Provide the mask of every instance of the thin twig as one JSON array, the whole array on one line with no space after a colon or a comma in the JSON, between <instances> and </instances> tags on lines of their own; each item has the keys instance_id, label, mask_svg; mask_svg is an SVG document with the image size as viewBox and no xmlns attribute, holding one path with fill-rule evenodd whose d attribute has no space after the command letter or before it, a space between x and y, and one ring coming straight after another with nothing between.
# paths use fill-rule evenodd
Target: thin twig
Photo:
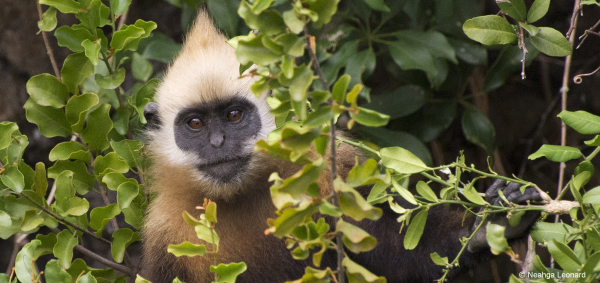
<instances>
[{"instance_id":1,"label":"thin twig","mask_svg":"<svg viewBox=\"0 0 600 283\"><path fill-rule=\"evenodd\" d=\"M91 251L80 245L76 245L75 248L76 250L89 257L90 257L104 265L110 267L123 273L132 278L136 278L136 274L129 268L125 266L111 261Z\"/></svg>"},{"instance_id":2,"label":"thin twig","mask_svg":"<svg viewBox=\"0 0 600 283\"><path fill-rule=\"evenodd\" d=\"M306 38L307 44L306 48L309 54L315 70L316 71L325 91L329 91L329 85L320 67L320 65L314 51L315 45L314 37L309 34L307 24L304 27L304 33ZM331 118L330 125L330 139L331 185L331 195L335 194L334 182L337 177L336 166L336 129L335 120ZM345 273L345 269L342 263L344 256L344 250L341 233L337 233L336 238L338 269L338 283L346 283ZM337 206L338 202L336 196L333 199L333 204ZM334 102L330 100L331 105Z\"/></svg>"},{"instance_id":3,"label":"thin twig","mask_svg":"<svg viewBox=\"0 0 600 283\"><path fill-rule=\"evenodd\" d=\"M91 236L94 238L99 240L108 244L112 244L112 242L97 235L85 229L84 229L77 225L66 220L62 217L56 214L42 205L38 203L26 194L21 194L19 195L27 199L36 206L43 211L62 223L75 229Z\"/></svg>"},{"instance_id":4,"label":"thin twig","mask_svg":"<svg viewBox=\"0 0 600 283\"><path fill-rule=\"evenodd\" d=\"M60 82L61 78L60 71L56 62L53 51L50 45L46 32L42 31L42 35L45 46L47 51L47 54L49 57L56 77ZM43 20L42 15L42 10L41 5L38 0L37 2L36 0L38 15L41 22Z\"/></svg>"},{"instance_id":5,"label":"thin twig","mask_svg":"<svg viewBox=\"0 0 600 283\"><path fill-rule=\"evenodd\" d=\"M521 57L522 68L521 75L523 81L526 78L525 71L526 60L526 56L528 52L525 45L524 31L523 28L519 22L518 27L519 25L519 31L518 35L519 39L519 47L522 51L522 59Z\"/></svg>"},{"instance_id":6,"label":"thin twig","mask_svg":"<svg viewBox=\"0 0 600 283\"><path fill-rule=\"evenodd\" d=\"M565 57L565 65L564 67L562 85L560 90L561 92L561 110L564 111L567 109L567 102L569 86L570 69L572 58L572 54ZM571 48L573 48L575 39L576 28L578 19L578 14L580 7L581 0L576 0L574 5L573 12L571 19L571 24L569 30L567 34ZM564 162L561 162L559 169L559 179L557 189L557 195L560 195L564 181L564 172L566 166ZM561 121L561 146L566 146L567 127L565 123ZM555 218L555 222L558 222L558 214Z\"/></svg>"},{"instance_id":7,"label":"thin twig","mask_svg":"<svg viewBox=\"0 0 600 283\"><path fill-rule=\"evenodd\" d=\"M580 38L581 41L577 47L577 49L582 45L587 38L589 33L595 35L600 36L600 34L596 32L592 31L594 30L600 25L600 21L599 19L592 27L585 31L583 35Z\"/></svg>"}]
</instances>

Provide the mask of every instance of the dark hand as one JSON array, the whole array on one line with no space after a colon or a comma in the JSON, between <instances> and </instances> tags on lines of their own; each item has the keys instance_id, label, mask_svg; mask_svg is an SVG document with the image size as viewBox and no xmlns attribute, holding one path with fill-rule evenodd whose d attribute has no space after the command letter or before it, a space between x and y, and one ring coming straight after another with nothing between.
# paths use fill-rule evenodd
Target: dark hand
<instances>
[{"instance_id":1,"label":"dark hand","mask_svg":"<svg viewBox=\"0 0 600 283\"><path fill-rule=\"evenodd\" d=\"M486 192L485 200L492 205L497 206L509 206L499 195L497 191L501 191L505 197L510 203L521 204L525 204L529 201L541 201L542 197L534 187L527 187L523 195L520 190L520 184L516 183L512 183L506 184L506 181L498 179L490 186ZM489 215L486 221L506 227L504 235L508 240L518 238L524 236L529 227L539 218L540 212L536 211L527 211L521 218L520 223L513 228L509 223L506 214L495 214ZM472 252L476 252L489 247L486 238L486 227L487 223L484 223L475 236L469 243L468 249ZM481 222L481 218L477 218L473 226L471 231L475 229Z\"/></svg>"}]
</instances>

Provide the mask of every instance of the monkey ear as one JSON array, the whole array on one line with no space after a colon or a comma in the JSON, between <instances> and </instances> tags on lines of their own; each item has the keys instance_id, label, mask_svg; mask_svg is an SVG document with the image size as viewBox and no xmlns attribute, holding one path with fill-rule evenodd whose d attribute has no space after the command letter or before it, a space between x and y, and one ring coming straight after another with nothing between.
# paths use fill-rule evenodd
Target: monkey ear
<instances>
[{"instance_id":1,"label":"monkey ear","mask_svg":"<svg viewBox=\"0 0 600 283\"><path fill-rule=\"evenodd\" d=\"M158 106L157 104L153 102L149 102L144 108L144 117L146 118L147 122L147 129L151 130L159 128L161 124L161 122L158 117Z\"/></svg>"}]
</instances>

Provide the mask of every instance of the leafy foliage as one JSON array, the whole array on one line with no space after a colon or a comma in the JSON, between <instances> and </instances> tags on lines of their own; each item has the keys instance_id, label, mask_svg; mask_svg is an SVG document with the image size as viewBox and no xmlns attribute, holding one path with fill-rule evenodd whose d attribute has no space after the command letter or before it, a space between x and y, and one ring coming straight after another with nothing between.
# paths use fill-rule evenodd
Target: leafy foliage
<instances>
[{"instance_id":1,"label":"leafy foliage","mask_svg":"<svg viewBox=\"0 0 600 283\"><path fill-rule=\"evenodd\" d=\"M588 279L599 278L600 238L598 227L600 189L582 190L595 171L590 161L600 150L600 117L583 111L560 113L559 118L579 133L597 135L586 145L597 148L578 165L567 191L545 205L518 205L498 206L487 203L472 186L480 177L498 178L528 186L538 187L530 182L481 171L466 165L462 155L453 163L432 169L431 155L424 143L436 139L459 117L465 138L493 156L496 133L490 120L457 92L454 97L441 96L437 93L454 89L453 82L464 81L476 65L487 63L487 49L466 38L488 45L506 45L486 76L484 90L497 88L520 67L524 68L540 52L554 57L572 54L570 43L558 30L531 25L547 14L550 0L535 0L528 10L523 0L496 1L504 16L512 18L516 24L499 15L480 16L472 0L435 1L432 16L421 6L402 1L352 0L341 6L338 0L285 1L281 0L226 1L167 0L183 10L182 26L187 29L197 8L205 4L219 26L230 35L243 34L231 39L243 73L254 63L257 68L249 72L257 79L251 89L256 95L272 90L269 102L278 127L267 140L257 142L256 150L304 166L287 180L272 174L271 196L279 217L267 220L269 234L286 239L292 258L312 260L303 277L293 282L325 282L346 276L349 282L385 282L385 278L376 275L344 256L339 271L320 266L327 249L367 253L375 247L378 240L357 226L342 220L342 216L359 221L377 220L383 213L376 204L389 205L399 216L400 232L407 226L403 245L406 250L415 249L421 240L431 206L457 204L484 219L494 213L508 213L516 223L525 210L539 210L549 214L565 212L551 209L569 191L577 202L571 206L572 225L538 222L532 232L532 239L547 246L550 253L565 272L584 272ZM32 77L25 86L30 97L24 106L27 117L46 137L71 137L71 141L57 144L48 157L54 164L48 168L40 162L33 169L21 160L29 140L14 123L0 122L0 238L5 239L19 233L36 233L45 226L53 232L39 235L21 249L15 261L14 277L0 274L0 282L39 282L40 275L50 282L125 282L124 276L147 282L134 274L128 260L127 247L139 240L142 218L149 199L143 188L147 164L139 134L146 122L142 109L151 101L159 81L149 60L170 63L181 47L168 37L155 32L156 23L141 20L119 27L117 19L127 11L132 0L39 0L46 8L38 25L41 32L53 32L59 45L75 52L67 57L58 75L42 74ZM214 228L217 223L216 204L207 200L198 219L186 213L182 216L208 246L187 242L167 247L175 256L217 256L220 240ZM375 158L356 163L345 180L333 175L331 188L319 188L316 182L321 174L334 171L326 160L339 141L364 149ZM80 244L83 233L111 245L112 260L104 259L110 269L91 269L82 259L73 259L73 249L82 250ZM558 163L585 157L577 148L543 145L530 159L544 157ZM486 222L486 237L493 253L516 257L504 237L505 227ZM215 282L232 282L247 269L244 263L215 263L209 271L215 273ZM335 137L335 122L341 119L381 147ZM460 240L463 247L454 259L431 253L431 261L444 268L443 282L485 220L470 235ZM91 207L86 196L98 193L106 200L107 189L117 192L117 203L107 202L102 207ZM116 227L110 240L101 237L107 225L120 215L136 230ZM411 176L418 174L444 187L437 195L425 180L415 184L417 195L410 192ZM75 15L80 23L57 28L57 12ZM44 254L54 254L43 274L34 272L34 261ZM392 79L382 92L375 73L384 71ZM536 255L532 264L539 273L560 272L546 267ZM356 188L373 185L367 200ZM394 201L402 197L414 206L406 209ZM463 183L465 171L480 176ZM131 76L136 84L126 90L124 81ZM335 228L326 223L324 216L336 218ZM447 178L436 176L439 169ZM50 190L48 178L55 179Z\"/></svg>"}]
</instances>

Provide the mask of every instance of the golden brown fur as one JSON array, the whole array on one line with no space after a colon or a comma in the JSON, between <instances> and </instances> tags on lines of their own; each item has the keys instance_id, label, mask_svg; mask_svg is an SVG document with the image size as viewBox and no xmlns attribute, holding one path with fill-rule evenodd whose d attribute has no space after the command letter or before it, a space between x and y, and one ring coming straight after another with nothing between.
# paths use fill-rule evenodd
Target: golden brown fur
<instances>
[{"instance_id":1,"label":"golden brown fur","mask_svg":"<svg viewBox=\"0 0 600 283\"><path fill-rule=\"evenodd\" d=\"M149 153L153 161L148 188L155 197L149 206L145 223L143 245L144 251L142 275L154 283L169 282L176 276L187 283L209 282L213 279L208 267L214 262L212 256L179 258L167 253L167 246L187 241L198 244L204 244L197 237L195 231L183 221L182 212L186 211L197 217L200 213L195 207L201 204L206 197L218 204L218 219L217 232L221 240L218 258L221 263L239 262L244 261L248 266L248 271L239 277L240 282L280 282L299 278L304 271L304 266L292 259L282 240L264 234L267 219L276 217L270 196L268 178L271 172L277 172L284 178L293 174L301 168L257 152L253 155L249 171L233 184L225 185L204 179L193 166L194 157L176 147L173 138L173 121L177 112L191 104L204 102L233 95L241 95L254 102L260 110L263 128L258 138L264 138L274 127L273 117L269 114L264 95L257 99L248 89L253 80L249 77L239 78L237 61L232 47L225 43L226 38L217 32L205 12L201 12L179 56L170 69L157 92L156 100L159 107L158 118L163 122L158 130L150 131ZM344 144L340 149L338 171L347 172L354 163L354 149ZM330 188L330 174L323 174L319 180L322 190ZM251 150L255 141L251 142L244 150ZM290 269L282 272L282 265Z\"/></svg>"}]
</instances>

